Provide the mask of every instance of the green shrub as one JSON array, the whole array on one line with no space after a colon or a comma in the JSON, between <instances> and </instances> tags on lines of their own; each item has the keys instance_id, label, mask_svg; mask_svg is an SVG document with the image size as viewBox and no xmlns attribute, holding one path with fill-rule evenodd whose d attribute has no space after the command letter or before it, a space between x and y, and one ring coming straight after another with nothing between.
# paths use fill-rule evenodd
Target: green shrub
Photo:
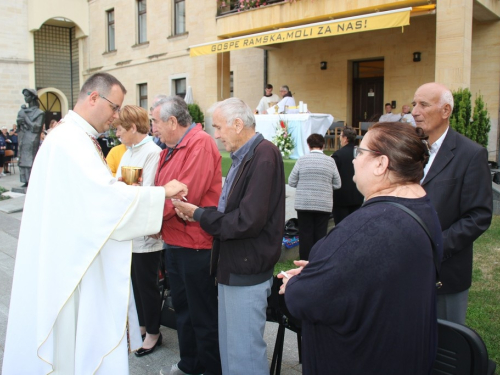
<instances>
[{"instance_id":1,"label":"green shrub","mask_svg":"<svg viewBox=\"0 0 500 375\"><path fill-rule=\"evenodd\" d=\"M453 129L485 147L488 145L488 137L491 126L488 112L481 94L476 95L474 113L471 117L471 93L469 89L465 88L452 92L454 100L454 108L450 120L450 125Z\"/></svg>"},{"instance_id":2,"label":"green shrub","mask_svg":"<svg viewBox=\"0 0 500 375\"><path fill-rule=\"evenodd\" d=\"M192 118L193 122L197 123L201 123L204 129L204 115L200 108L197 104L188 104L188 110Z\"/></svg>"},{"instance_id":3,"label":"green shrub","mask_svg":"<svg viewBox=\"0 0 500 375\"><path fill-rule=\"evenodd\" d=\"M475 104L473 118L473 123L477 129L476 138L476 142L482 145L482 146L487 147L488 143L488 135L491 128L490 118L482 96L478 95L475 100Z\"/></svg>"},{"instance_id":4,"label":"green shrub","mask_svg":"<svg viewBox=\"0 0 500 375\"><path fill-rule=\"evenodd\" d=\"M471 104L470 100L471 96L470 90L466 88L464 89L460 89L455 92L452 92L454 101L454 107L452 115L450 119L450 124L452 128L463 135L467 136L468 130L468 126L470 121L471 113Z\"/></svg>"},{"instance_id":5,"label":"green shrub","mask_svg":"<svg viewBox=\"0 0 500 375\"><path fill-rule=\"evenodd\" d=\"M0 187L0 201L9 199L12 197L8 196L4 196L2 195L3 193L8 191L7 189L1 186Z\"/></svg>"}]
</instances>

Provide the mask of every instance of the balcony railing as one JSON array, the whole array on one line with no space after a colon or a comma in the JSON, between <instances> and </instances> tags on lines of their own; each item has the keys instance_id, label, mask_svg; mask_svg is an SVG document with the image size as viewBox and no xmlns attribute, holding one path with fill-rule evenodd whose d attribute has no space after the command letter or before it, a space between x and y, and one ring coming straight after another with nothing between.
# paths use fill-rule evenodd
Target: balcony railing
<instances>
[{"instance_id":1,"label":"balcony railing","mask_svg":"<svg viewBox=\"0 0 500 375\"><path fill-rule=\"evenodd\" d=\"M259 8L278 3L286 2L288 0L249 0L248 2L245 0L218 0L218 4L219 6L217 15L219 16L246 11L249 10Z\"/></svg>"}]
</instances>

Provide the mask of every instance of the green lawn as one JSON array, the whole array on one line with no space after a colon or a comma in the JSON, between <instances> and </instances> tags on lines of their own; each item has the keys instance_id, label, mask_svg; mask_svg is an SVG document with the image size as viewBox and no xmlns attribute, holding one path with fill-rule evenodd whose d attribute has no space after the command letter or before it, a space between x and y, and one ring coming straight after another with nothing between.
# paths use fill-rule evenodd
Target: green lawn
<instances>
[{"instance_id":1,"label":"green lawn","mask_svg":"<svg viewBox=\"0 0 500 375\"><path fill-rule=\"evenodd\" d=\"M489 357L497 363L497 374L500 363L500 216L494 216L491 226L475 243L474 248L474 257L473 280L469 296L469 304L466 322L468 326L477 331L487 346Z\"/></svg>"},{"instance_id":2,"label":"green lawn","mask_svg":"<svg viewBox=\"0 0 500 375\"><path fill-rule=\"evenodd\" d=\"M228 171L230 167L232 162L228 152L226 151L220 151L220 152L222 156L222 174L225 178L226 176ZM284 162L285 178L285 182L288 183L288 177L292 170L295 164L296 160L290 159L285 159ZM325 154L330 156L332 155L334 151L330 150L324 150Z\"/></svg>"},{"instance_id":3,"label":"green lawn","mask_svg":"<svg viewBox=\"0 0 500 375\"><path fill-rule=\"evenodd\" d=\"M231 165L232 161L229 155L229 152L225 151L220 151L220 152L222 156L222 174L225 178L227 175L227 173ZM292 170L294 165L295 165L296 160L288 159L284 160L285 179L285 183L288 183L288 177Z\"/></svg>"},{"instance_id":4,"label":"green lawn","mask_svg":"<svg viewBox=\"0 0 500 375\"><path fill-rule=\"evenodd\" d=\"M469 302L466 322L467 326L477 331L485 343L488 350L489 358L497 363L497 370L500 365L500 216L494 216L491 226L475 243L474 248L474 259L473 280L469 295ZM295 268L293 261L287 261L282 263L278 263L275 268L275 275L281 271ZM495 373L500 374L498 370Z\"/></svg>"}]
</instances>

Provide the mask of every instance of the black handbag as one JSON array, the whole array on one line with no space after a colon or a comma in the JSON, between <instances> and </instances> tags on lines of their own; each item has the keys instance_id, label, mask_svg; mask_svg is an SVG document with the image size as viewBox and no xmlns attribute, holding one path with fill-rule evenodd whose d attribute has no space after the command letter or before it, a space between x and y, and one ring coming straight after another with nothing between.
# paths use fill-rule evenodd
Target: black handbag
<instances>
[{"instance_id":1,"label":"black handbag","mask_svg":"<svg viewBox=\"0 0 500 375\"><path fill-rule=\"evenodd\" d=\"M173 329L177 330L176 323L176 318L175 311L173 307L171 294L169 290L165 290L163 294L165 295L164 299L162 298L163 303L160 320L160 325Z\"/></svg>"},{"instance_id":2,"label":"black handbag","mask_svg":"<svg viewBox=\"0 0 500 375\"><path fill-rule=\"evenodd\" d=\"M299 232L299 223L297 218L291 218L285 222L284 235L284 236L289 237L298 236Z\"/></svg>"},{"instance_id":3,"label":"black handbag","mask_svg":"<svg viewBox=\"0 0 500 375\"><path fill-rule=\"evenodd\" d=\"M161 325L172 329L177 329L176 324L176 319L175 310L173 306L168 276L164 262L164 255L162 251L162 253L159 270L159 284L162 296L161 301L162 305L161 309L160 322Z\"/></svg>"}]
</instances>

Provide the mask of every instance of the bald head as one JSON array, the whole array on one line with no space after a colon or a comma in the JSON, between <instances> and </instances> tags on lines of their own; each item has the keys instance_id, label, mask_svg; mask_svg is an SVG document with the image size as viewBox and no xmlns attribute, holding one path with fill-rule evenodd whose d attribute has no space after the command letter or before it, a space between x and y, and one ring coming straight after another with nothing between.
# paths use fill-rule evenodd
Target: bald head
<instances>
[{"instance_id":1,"label":"bald head","mask_svg":"<svg viewBox=\"0 0 500 375\"><path fill-rule=\"evenodd\" d=\"M449 119L453 110L453 97L449 89L444 85L437 83L426 83L418 88L415 93L413 103L413 109L412 114L418 127L422 127L425 133L429 135L429 141L432 145L445 132L449 125Z\"/></svg>"}]
</instances>

